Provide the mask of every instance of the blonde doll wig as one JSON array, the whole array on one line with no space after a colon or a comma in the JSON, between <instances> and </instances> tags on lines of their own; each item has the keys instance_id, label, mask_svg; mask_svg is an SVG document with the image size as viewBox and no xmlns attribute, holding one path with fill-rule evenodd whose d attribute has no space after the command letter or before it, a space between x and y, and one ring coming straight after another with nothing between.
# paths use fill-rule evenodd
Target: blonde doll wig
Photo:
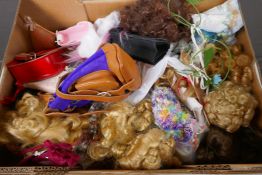
<instances>
[{"instance_id":1,"label":"blonde doll wig","mask_svg":"<svg viewBox=\"0 0 262 175\"><path fill-rule=\"evenodd\" d=\"M56 115L49 116L44 114L45 102L38 97L27 93L22 97L22 99L17 102L16 106L16 110L7 112L6 115L9 119L5 126L7 132L15 138L20 143L24 146L35 144L41 144L46 140L50 140L58 142L63 142L72 144L76 142L80 137L83 129L87 127L88 121L85 119L79 117L79 114L66 114L60 113Z\"/></svg>"}]
</instances>

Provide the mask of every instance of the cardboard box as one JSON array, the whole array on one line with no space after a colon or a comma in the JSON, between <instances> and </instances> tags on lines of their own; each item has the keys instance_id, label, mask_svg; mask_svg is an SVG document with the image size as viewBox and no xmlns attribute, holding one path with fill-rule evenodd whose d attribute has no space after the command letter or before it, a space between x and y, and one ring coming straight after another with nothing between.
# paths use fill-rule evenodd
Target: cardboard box
<instances>
[{"instance_id":1,"label":"cardboard box","mask_svg":"<svg viewBox=\"0 0 262 175\"><path fill-rule=\"evenodd\" d=\"M17 53L31 51L32 47L30 41L28 33L24 29L22 19L23 16L30 16L41 25L53 31L71 26L79 21L86 20L93 21L99 17L103 17L113 11L121 8L128 4L132 3L136 0L94 0L90 1L84 0L20 0L15 19L7 47L4 54L4 63L8 62L13 59ZM66 173L71 174L148 174L152 174L195 173L262 173L262 164L253 164L251 165L199 165L185 166L179 169L148 171L129 171L123 170L91 171L69 170L68 168L54 167L0 167L0 174L62 174ZM246 52L254 58L253 70L255 77L253 84L253 91L259 102L259 116L257 116L258 123L262 128L262 89L261 78L257 66L253 50L246 29L243 29L238 36L239 40L244 46ZM0 98L10 94L13 86L13 79L4 64L3 65L0 81ZM223 0L203 0L201 4L198 7L201 12L208 9L225 1ZM6 160L4 156L0 156L0 159Z\"/></svg>"}]
</instances>

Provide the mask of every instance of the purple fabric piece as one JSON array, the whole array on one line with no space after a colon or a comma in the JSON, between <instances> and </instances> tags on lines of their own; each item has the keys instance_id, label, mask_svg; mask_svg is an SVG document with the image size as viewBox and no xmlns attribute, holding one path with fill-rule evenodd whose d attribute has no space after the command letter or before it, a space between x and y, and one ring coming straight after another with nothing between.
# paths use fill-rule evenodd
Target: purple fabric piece
<instances>
[{"instance_id":1,"label":"purple fabric piece","mask_svg":"<svg viewBox=\"0 0 262 175\"><path fill-rule=\"evenodd\" d=\"M67 93L69 88L73 85L72 84L76 82L76 80L90 73L101 70L109 70L106 56L103 50L101 49L100 49L92 56L80 65L70 74L65 78L59 87L59 90L64 93ZM54 96L54 100L50 101L48 106L52 109L57 109L61 111L64 111L68 109L83 107L91 103L91 101L83 100L76 101L63 99L59 97L55 94Z\"/></svg>"}]
</instances>

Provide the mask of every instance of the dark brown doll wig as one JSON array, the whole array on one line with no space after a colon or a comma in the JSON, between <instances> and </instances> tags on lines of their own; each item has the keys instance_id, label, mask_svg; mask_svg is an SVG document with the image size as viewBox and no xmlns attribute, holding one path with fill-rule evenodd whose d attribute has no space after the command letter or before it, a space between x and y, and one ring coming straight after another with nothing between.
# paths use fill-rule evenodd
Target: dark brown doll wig
<instances>
[{"instance_id":1,"label":"dark brown doll wig","mask_svg":"<svg viewBox=\"0 0 262 175\"><path fill-rule=\"evenodd\" d=\"M236 146L234 140L234 135L214 126L211 126L210 130L207 134L206 138L203 140L196 153L196 163L200 163L201 164L205 163L209 164L216 163L231 163L235 161L236 155Z\"/></svg>"},{"instance_id":2,"label":"dark brown doll wig","mask_svg":"<svg viewBox=\"0 0 262 175\"><path fill-rule=\"evenodd\" d=\"M209 164L216 163L214 164L221 163L238 163L242 164L247 163L262 163L262 132L258 130L254 129L250 127L245 128L243 127L236 132L232 134L225 131L224 130L214 126L211 126L210 130L207 135L203 140L201 144L196 153L196 163L201 164L207 163Z\"/></svg>"},{"instance_id":3,"label":"dark brown doll wig","mask_svg":"<svg viewBox=\"0 0 262 175\"><path fill-rule=\"evenodd\" d=\"M262 163L262 133L260 130L252 128L253 127L249 127L247 128L242 128L235 134L236 140L238 144L239 149L238 156L238 162L235 163Z\"/></svg>"},{"instance_id":4,"label":"dark brown doll wig","mask_svg":"<svg viewBox=\"0 0 262 175\"><path fill-rule=\"evenodd\" d=\"M175 18L171 16L171 11L181 16L187 20L191 21L190 11L191 11L190 5L184 0L170 0L170 4L168 0L139 0L133 5L128 6L120 12L121 16L121 21L120 26L123 30L140 35L145 36L157 38L163 38L168 40L172 42L175 42L184 37L188 38L190 36L189 29L183 25L178 23ZM170 8L169 12L168 3Z\"/></svg>"}]
</instances>

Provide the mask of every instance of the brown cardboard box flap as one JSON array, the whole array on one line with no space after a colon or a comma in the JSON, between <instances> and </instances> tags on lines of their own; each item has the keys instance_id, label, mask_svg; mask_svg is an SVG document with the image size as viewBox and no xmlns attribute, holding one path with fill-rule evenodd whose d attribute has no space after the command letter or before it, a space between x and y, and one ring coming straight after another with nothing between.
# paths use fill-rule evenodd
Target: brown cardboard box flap
<instances>
[{"instance_id":1,"label":"brown cardboard box flap","mask_svg":"<svg viewBox=\"0 0 262 175\"><path fill-rule=\"evenodd\" d=\"M107 15L111 12L115 10L118 10L126 6L127 5L134 3L137 0L90 0L92 1L86 0L82 0L82 1L84 4L88 18L89 20L93 22L94 21L98 18L99 18L103 17Z\"/></svg>"}]
</instances>

